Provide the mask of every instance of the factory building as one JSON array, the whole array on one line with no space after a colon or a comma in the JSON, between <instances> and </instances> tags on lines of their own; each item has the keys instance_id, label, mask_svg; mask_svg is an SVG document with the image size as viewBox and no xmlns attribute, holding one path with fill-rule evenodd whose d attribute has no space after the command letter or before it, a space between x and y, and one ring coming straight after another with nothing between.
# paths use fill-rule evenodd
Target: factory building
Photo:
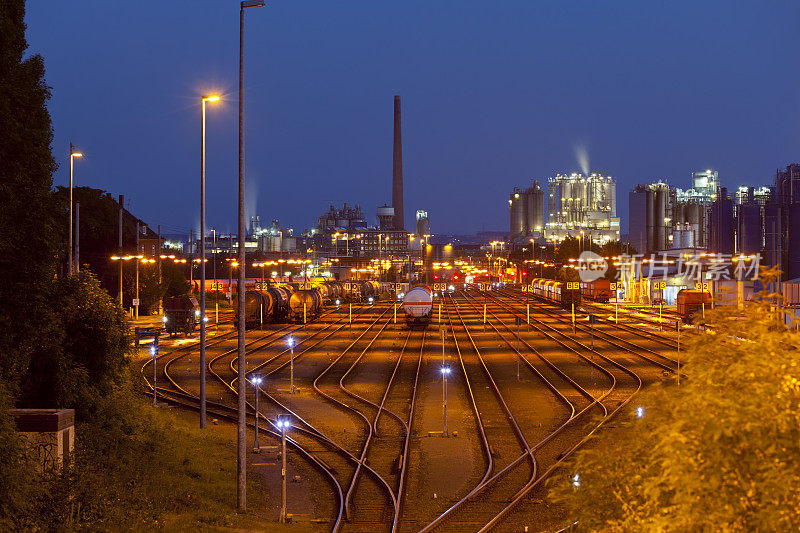
<instances>
[{"instance_id":1,"label":"factory building","mask_svg":"<svg viewBox=\"0 0 800 533\"><path fill-rule=\"evenodd\" d=\"M567 236L578 237L582 232L594 241L600 243L619 239L619 219L616 213L616 184L612 177L594 173L587 176L574 173L569 175L560 174L548 181L548 203L549 219L545 227L545 237L549 240L561 240Z\"/></svg>"},{"instance_id":2,"label":"factory building","mask_svg":"<svg viewBox=\"0 0 800 533\"><path fill-rule=\"evenodd\" d=\"M321 233L331 234L337 232L357 231L362 228L366 227L365 218L359 205L352 207L345 203L342 208L337 208L332 205L330 205L328 210L319 217L318 216L316 230Z\"/></svg>"},{"instance_id":3,"label":"factory building","mask_svg":"<svg viewBox=\"0 0 800 533\"><path fill-rule=\"evenodd\" d=\"M772 266L778 266L782 272L782 280L793 280L800 277L800 164L795 163L787 166L785 170L776 171L775 183L770 200L765 207L764 225L765 239L765 264Z\"/></svg>"},{"instance_id":4,"label":"factory building","mask_svg":"<svg viewBox=\"0 0 800 533\"><path fill-rule=\"evenodd\" d=\"M728 197L727 188L721 187L718 192L715 199L712 203L709 213L709 230L710 230L708 251L720 254L734 254L734 201Z\"/></svg>"},{"instance_id":5,"label":"factory building","mask_svg":"<svg viewBox=\"0 0 800 533\"><path fill-rule=\"evenodd\" d=\"M523 189L515 187L509 197L510 229L510 237L512 241L527 241L531 238L538 238L542 237L544 226L544 193L538 182L534 180L529 188Z\"/></svg>"},{"instance_id":6,"label":"factory building","mask_svg":"<svg viewBox=\"0 0 800 533\"><path fill-rule=\"evenodd\" d=\"M672 247L673 236L671 220L671 209L672 205L670 188L666 183L660 182L644 185L638 185L629 194L629 243L640 253L650 253L668 249ZM679 235L679 240L683 237Z\"/></svg>"}]
</instances>

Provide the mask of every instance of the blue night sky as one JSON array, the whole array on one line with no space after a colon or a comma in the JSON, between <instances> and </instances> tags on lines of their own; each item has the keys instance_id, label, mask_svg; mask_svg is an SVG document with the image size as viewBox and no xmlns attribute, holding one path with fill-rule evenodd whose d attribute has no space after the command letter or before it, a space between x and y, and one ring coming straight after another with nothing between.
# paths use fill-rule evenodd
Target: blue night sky
<instances>
[{"instance_id":1,"label":"blue night sky","mask_svg":"<svg viewBox=\"0 0 800 533\"><path fill-rule=\"evenodd\" d=\"M402 95L406 224L410 227L415 209L428 209L433 233L470 233L483 229L508 229L507 197L512 187L579 169L575 146L586 146L592 171L605 172L617 178L618 210L627 229L627 191L637 183L663 178L685 189L691 170L718 168L724 186L770 184L776 168L800 159L800 72L798 68L800 1L531 0L269 1L267 6L246 11L246 151L249 212L302 231L331 203L359 203L373 222L377 205L391 202L393 94ZM54 182L66 185L68 144L71 139L87 156L76 165L76 185L87 185L126 195L128 208L151 225L162 224L165 232L185 232L199 225L199 95L220 90L225 102L208 109L208 225L224 233L235 229L237 198L237 107L238 1L59 2L31 0L27 12L29 51L43 54L53 95L50 107L55 129L54 153L61 163Z\"/></svg>"}]
</instances>

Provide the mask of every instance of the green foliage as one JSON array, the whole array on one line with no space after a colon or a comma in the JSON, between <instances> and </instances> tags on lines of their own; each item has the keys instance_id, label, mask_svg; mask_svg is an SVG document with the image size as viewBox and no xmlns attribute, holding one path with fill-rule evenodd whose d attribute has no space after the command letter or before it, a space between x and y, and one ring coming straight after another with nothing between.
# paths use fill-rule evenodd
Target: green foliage
<instances>
[{"instance_id":1,"label":"green foliage","mask_svg":"<svg viewBox=\"0 0 800 533\"><path fill-rule=\"evenodd\" d=\"M51 194L52 174L57 166L51 155L52 129L46 105L51 93L45 83L43 58L37 54L23 58L26 48L24 14L24 0L4 0L0 5L0 118L0 275L3 281L0 287L0 379L6 382L12 393L16 393L19 377L25 370L31 357L48 349L50 341L45 334L49 331L51 319L46 300L47 285L55 273L55 221Z\"/></svg>"},{"instance_id":2,"label":"green foliage","mask_svg":"<svg viewBox=\"0 0 800 533\"><path fill-rule=\"evenodd\" d=\"M588 448L578 453L566 472L580 472L580 488L564 482L554 489L555 498L564 504L588 531L788 531L800 524L800 402L800 337L779 324L769 295L764 300L747 304L742 310L727 306L706 314L713 332L690 335L681 386L653 386L635 401L646 408L646 417L635 421L629 412L618 428L604 433Z\"/></svg>"},{"instance_id":3,"label":"green foliage","mask_svg":"<svg viewBox=\"0 0 800 533\"><path fill-rule=\"evenodd\" d=\"M11 517L27 514L32 508L31 501L34 491L34 473L30 464L23 453L24 442L20 436L15 430L14 421L8 411L11 406L11 398L4 386L0 383L0 451L0 510L0 530L7 531L13 530L14 523Z\"/></svg>"},{"instance_id":4,"label":"green foliage","mask_svg":"<svg viewBox=\"0 0 800 533\"><path fill-rule=\"evenodd\" d=\"M8 515L9 530L52 530L57 523L59 530L151 530L157 528L172 530L193 530L199 527L230 527L242 523L235 513L235 494L236 464L231 458L231 445L211 430L203 431L163 409L155 409L134 392L132 383L137 377L124 380L109 394L100 400L92 418L76 426L76 448L71 467L42 481L27 493L32 498L30 507ZM24 489L17 480L12 480L18 489Z\"/></svg>"},{"instance_id":5,"label":"green foliage","mask_svg":"<svg viewBox=\"0 0 800 533\"><path fill-rule=\"evenodd\" d=\"M49 301L58 321L58 331L64 332L59 343L52 350L39 354L33 358L25 378L21 403L30 407L64 407L75 408L79 417L83 418L92 412L98 397L109 392L125 367L131 344L130 328L123 313L91 273L83 271L75 275L53 281Z\"/></svg>"}]
</instances>

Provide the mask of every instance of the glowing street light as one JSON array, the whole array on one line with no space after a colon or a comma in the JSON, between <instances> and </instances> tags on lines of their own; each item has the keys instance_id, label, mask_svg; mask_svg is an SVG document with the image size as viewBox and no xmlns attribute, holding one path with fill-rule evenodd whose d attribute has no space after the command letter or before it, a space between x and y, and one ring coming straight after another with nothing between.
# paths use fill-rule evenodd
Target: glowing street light
<instances>
[{"instance_id":1,"label":"glowing street light","mask_svg":"<svg viewBox=\"0 0 800 533\"><path fill-rule=\"evenodd\" d=\"M69 169L70 173L69 180L70 185L69 200L69 245L68 256L69 266L68 271L70 275L73 273L73 196L73 162L76 157L83 157L82 153L75 151L74 146L70 143Z\"/></svg>"},{"instance_id":2,"label":"glowing street light","mask_svg":"<svg viewBox=\"0 0 800 533\"><path fill-rule=\"evenodd\" d=\"M220 97L214 94L201 97L201 177L200 189L201 203L200 207L201 259L201 301L200 306L202 314L200 338L200 369L201 373L200 380L200 427L205 430L206 424L206 325L207 321L206 312L206 274L205 267L206 259L205 254L206 250L205 241L206 234L205 221L205 188L206 184L205 173L206 133L206 103L219 101Z\"/></svg>"}]
</instances>

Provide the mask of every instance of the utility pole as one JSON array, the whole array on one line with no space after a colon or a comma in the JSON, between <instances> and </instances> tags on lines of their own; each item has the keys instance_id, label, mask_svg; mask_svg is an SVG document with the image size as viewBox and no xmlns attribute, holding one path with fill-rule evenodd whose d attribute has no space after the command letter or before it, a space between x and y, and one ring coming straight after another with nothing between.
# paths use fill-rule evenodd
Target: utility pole
<instances>
[{"instance_id":1,"label":"utility pole","mask_svg":"<svg viewBox=\"0 0 800 533\"><path fill-rule=\"evenodd\" d=\"M140 227L138 219L136 225L136 237L135 241L136 247L135 258L136 262L135 271L135 311L135 316L138 320L139 316L139 250L139 237Z\"/></svg>"},{"instance_id":2,"label":"utility pole","mask_svg":"<svg viewBox=\"0 0 800 533\"><path fill-rule=\"evenodd\" d=\"M161 286L163 282L162 275L162 252L161 229L161 225L158 225L158 244L157 248L158 252L158 274L159 286ZM162 305L163 299L159 298L159 304L158 313L161 314L162 312Z\"/></svg>"},{"instance_id":3,"label":"utility pole","mask_svg":"<svg viewBox=\"0 0 800 533\"><path fill-rule=\"evenodd\" d=\"M124 195L119 195L119 236L119 256L122 257L123 238L122 235L123 223ZM119 265L119 302L121 309L123 306L123 289L122 268L123 260L120 258Z\"/></svg>"}]
</instances>

